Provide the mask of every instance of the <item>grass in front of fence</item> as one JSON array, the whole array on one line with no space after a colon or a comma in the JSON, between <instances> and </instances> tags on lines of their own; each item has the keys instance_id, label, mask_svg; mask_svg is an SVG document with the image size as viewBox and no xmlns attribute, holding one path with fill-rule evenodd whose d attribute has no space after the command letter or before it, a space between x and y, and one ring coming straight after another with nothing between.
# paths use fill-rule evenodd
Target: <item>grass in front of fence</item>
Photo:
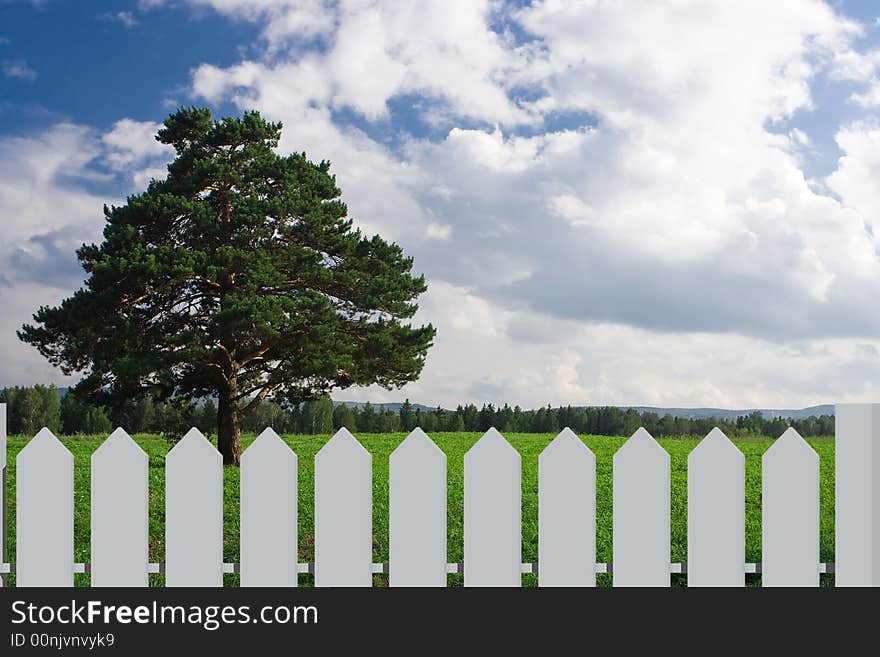
<instances>
[{"instance_id":1,"label":"grass in front of fence","mask_svg":"<svg viewBox=\"0 0 880 657\"><path fill-rule=\"evenodd\" d=\"M448 456L448 561L463 561L463 455L481 436L477 433L435 433L430 436ZM358 439L373 456L373 512L374 526L373 561L388 562L388 457L406 436L402 434L358 434ZM524 563L537 561L537 490L538 456L555 436L535 434L504 434L522 456L523 484L523 517L522 554ZM89 562L90 533L90 456L105 437L75 437L62 440L74 456L75 562ZM612 561L612 456L626 439L603 436L581 437L596 455L597 483L597 562ZM687 455L697 445L698 439L662 439L658 442L671 454L671 562L686 561L687 525ZM313 530L314 456L330 436L284 436L285 441L299 455L299 562L313 562ZM155 436L139 435L134 438L149 455L150 516L149 523L149 557L152 562L164 561L164 463L170 444ZM746 562L761 561L761 456L773 441L752 439L734 441L746 456ZM826 562L834 561L834 439L810 439L810 443L820 456L821 498L820 560ZM239 561L239 469L228 467L224 469L224 561ZM23 437L11 437L8 442L8 556L14 561L15 547L15 457L28 441ZM536 575L523 575L524 586L537 585ZM610 585L610 575L597 575L597 585ZM89 575L77 574L76 585L87 586ZM227 586L238 584L238 575L224 575ZM449 575L449 585L461 585L461 575ZM376 585L388 584L386 575L374 575ZM150 575L152 585L163 585L161 575ZM300 585L311 585L311 576L300 576ZM673 575L673 584L685 582L685 575ZM750 583L759 582L759 576L748 575ZM243 443L247 446L255 436L245 436ZM831 583L831 576L821 576L824 584Z\"/></svg>"}]
</instances>

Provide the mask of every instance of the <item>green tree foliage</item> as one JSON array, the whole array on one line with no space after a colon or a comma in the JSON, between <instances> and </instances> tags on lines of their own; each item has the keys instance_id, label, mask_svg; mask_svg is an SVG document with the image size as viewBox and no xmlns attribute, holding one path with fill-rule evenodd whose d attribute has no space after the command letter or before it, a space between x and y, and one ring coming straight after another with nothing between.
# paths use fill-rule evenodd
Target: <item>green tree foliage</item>
<instances>
[{"instance_id":1,"label":"green tree foliage","mask_svg":"<svg viewBox=\"0 0 880 657\"><path fill-rule=\"evenodd\" d=\"M108 435L113 429L112 423L104 408L81 402L74 394L68 393L61 399L60 406L62 433L69 435L79 434L100 435Z\"/></svg>"},{"instance_id":2,"label":"green tree foliage","mask_svg":"<svg viewBox=\"0 0 880 657\"><path fill-rule=\"evenodd\" d=\"M258 434L267 428L271 428L280 434L297 429L292 423L290 414L280 405L272 401L268 401L263 403L252 413L243 420L242 425L242 430L252 433ZM214 424L216 425L216 406Z\"/></svg>"},{"instance_id":3,"label":"green tree foliage","mask_svg":"<svg viewBox=\"0 0 880 657\"><path fill-rule=\"evenodd\" d=\"M511 408L508 404L496 409L492 404L485 404L479 410L475 405L458 406L456 410L445 410L439 407L427 412L410 403L408 409L405 402L395 414L389 409L367 403L360 408L337 406L333 418L352 416L353 422L346 421L346 426L355 426L360 433L399 431L408 431L417 426L426 431L458 431L481 432L492 426L504 432L555 433L565 426L580 434L630 436L638 427L645 427L654 437L703 437L716 425L730 437L745 437L752 436L778 438L790 424L804 437L829 436L834 434L834 417L829 415L813 416L799 420L779 418L766 418L758 412L733 420L710 417L693 419L669 414L661 416L654 412L614 407L544 407L532 410L524 410L518 406ZM411 413L411 428L400 421ZM300 427L305 434L309 432L308 427ZM335 418L334 427L342 426Z\"/></svg>"},{"instance_id":4,"label":"green tree foliage","mask_svg":"<svg viewBox=\"0 0 880 657\"><path fill-rule=\"evenodd\" d=\"M300 426L303 433L318 434L331 433L333 429L333 407L331 399L327 396L323 396L317 399L308 401L303 404L300 420Z\"/></svg>"},{"instance_id":5,"label":"green tree foliage","mask_svg":"<svg viewBox=\"0 0 880 657\"><path fill-rule=\"evenodd\" d=\"M123 401L114 408L108 409L109 416L113 425L124 429L130 434L147 432L152 430L156 422L155 415L156 413L152 398L145 395Z\"/></svg>"},{"instance_id":6,"label":"green tree foliage","mask_svg":"<svg viewBox=\"0 0 880 657\"><path fill-rule=\"evenodd\" d=\"M355 231L327 162L313 164L304 154L277 155L282 124L267 122L256 112L214 121L208 109L191 108L170 115L156 139L177 151L164 180L152 180L145 192L129 197L123 206L105 208L104 243L82 246L77 255L88 276L85 286L57 307L42 307L18 335L66 373L85 372L76 391L112 407L148 391L160 399L218 397L218 446L227 464L240 462L240 423L270 397L282 404L296 404L341 387L376 384L392 389L418 378L435 332L431 325L415 327L408 323L417 309L416 298L426 290L425 280L411 274L412 263L398 245Z\"/></svg>"},{"instance_id":7,"label":"green tree foliage","mask_svg":"<svg viewBox=\"0 0 880 657\"><path fill-rule=\"evenodd\" d=\"M397 432L401 430L399 414L391 410L384 410L377 416L377 431L381 433Z\"/></svg>"},{"instance_id":8,"label":"green tree foliage","mask_svg":"<svg viewBox=\"0 0 880 657\"><path fill-rule=\"evenodd\" d=\"M4 389L0 394L0 403L7 403L7 428L10 433L32 436L45 427L58 434L61 429L61 406L58 389L55 385L38 385L31 387L23 387L17 386Z\"/></svg>"},{"instance_id":9,"label":"green tree foliage","mask_svg":"<svg viewBox=\"0 0 880 657\"><path fill-rule=\"evenodd\" d=\"M374 407L369 401L360 410L356 415L357 430L361 432L376 432L378 429L378 419Z\"/></svg>"},{"instance_id":10,"label":"green tree foliage","mask_svg":"<svg viewBox=\"0 0 880 657\"><path fill-rule=\"evenodd\" d=\"M357 427L354 414L350 408L345 404L338 404L333 411L333 429L337 430L341 428L346 428L352 432L357 431Z\"/></svg>"},{"instance_id":11,"label":"green tree foliage","mask_svg":"<svg viewBox=\"0 0 880 657\"><path fill-rule=\"evenodd\" d=\"M404 402L399 411L399 421L401 429L402 430L407 432L412 430L417 426L415 413L414 414L412 405L407 397Z\"/></svg>"},{"instance_id":12,"label":"green tree foliage","mask_svg":"<svg viewBox=\"0 0 880 657\"><path fill-rule=\"evenodd\" d=\"M279 433L329 434L343 426L356 433L410 431L417 426L427 432L460 431L482 432L491 425L503 432L554 433L565 426L580 434L629 436L639 427L644 427L655 437L703 437L716 425L730 437L778 438L790 424L804 437L834 436L835 421L832 415L811 416L803 419L766 418L757 411L732 420L709 417L693 418L610 407L545 407L529 411L506 404L498 409L487 403L481 409L459 406L455 411L438 408L428 410L406 402L397 409L367 403L362 406L334 405L328 397L286 407L267 400L242 422L242 430L255 434L270 426ZM216 429L217 404L210 398L194 402L178 397L155 404L148 398L132 400L108 418L103 409L68 394L55 406L48 392L58 393L54 386L36 386L32 388L17 387L0 390L0 401L8 404L9 431L16 434L34 435L43 425L66 434L106 434L117 425L132 433L148 432L161 433L169 440L177 440L194 425L208 435Z\"/></svg>"},{"instance_id":13,"label":"green tree foliage","mask_svg":"<svg viewBox=\"0 0 880 657\"><path fill-rule=\"evenodd\" d=\"M210 397L205 399L196 414L196 422L195 426L207 436L215 434L217 429L218 409L215 401Z\"/></svg>"},{"instance_id":14,"label":"green tree foliage","mask_svg":"<svg viewBox=\"0 0 880 657\"><path fill-rule=\"evenodd\" d=\"M197 425L198 417L198 408L194 402L182 397L172 397L154 404L153 422L149 428L152 432L159 433L171 442L175 442L181 438L192 428Z\"/></svg>"}]
</instances>

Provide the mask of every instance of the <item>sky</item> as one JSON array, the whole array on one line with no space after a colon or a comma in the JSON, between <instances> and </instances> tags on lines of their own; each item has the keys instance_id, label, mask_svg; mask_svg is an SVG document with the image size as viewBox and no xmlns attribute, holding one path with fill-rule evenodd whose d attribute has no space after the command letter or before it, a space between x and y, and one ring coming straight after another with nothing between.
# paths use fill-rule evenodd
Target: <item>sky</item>
<instances>
[{"instance_id":1,"label":"sky","mask_svg":"<svg viewBox=\"0 0 880 657\"><path fill-rule=\"evenodd\" d=\"M74 249L101 239L104 204L118 204L164 174L172 153L153 138L163 119L180 106L208 106L219 117L254 109L284 124L280 152L305 151L312 161L329 160L356 225L400 244L429 282L414 322L433 322L438 334L420 379L396 391L374 387L336 392L335 399L418 402L423 404L630 405L790 408L880 398L880 143L880 6L873 2L670 0L657 2L464 0L133 0L129 1L0 0L0 386L72 382L14 335L40 305L55 305L83 284Z\"/></svg>"}]
</instances>

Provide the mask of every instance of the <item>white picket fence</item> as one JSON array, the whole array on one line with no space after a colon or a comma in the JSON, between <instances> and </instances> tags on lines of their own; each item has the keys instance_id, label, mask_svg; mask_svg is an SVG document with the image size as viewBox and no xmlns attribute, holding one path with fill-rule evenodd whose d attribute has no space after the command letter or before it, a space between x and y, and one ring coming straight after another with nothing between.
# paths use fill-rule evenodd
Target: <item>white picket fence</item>
<instances>
[{"instance_id":1,"label":"white picket fence","mask_svg":"<svg viewBox=\"0 0 880 657\"><path fill-rule=\"evenodd\" d=\"M314 563L297 563L297 455L269 428L243 454L241 469L240 563L223 563L223 480L221 455L197 429L192 430L166 455L166 562L148 562L148 458L123 430L116 430L91 457L91 563L78 565L73 558L73 456L48 429L41 430L17 455L16 562L0 564L0 573L15 573L17 586L73 586L74 572L90 572L92 586L146 586L150 572L164 572L167 586L222 586L224 573L240 572L242 586L297 586L298 573L314 573L316 586L371 586L374 572L388 572L391 586L445 586L448 573L463 572L465 586L520 586L523 572L537 572L540 586L594 586L596 572L611 572L615 586L669 586L671 572L686 572L688 586L743 586L745 572L761 572L764 586L818 586L821 572L834 572L837 585L880 585L880 405L852 404L837 406L836 466L836 564L819 562L819 455L791 428L762 456L762 562L745 563L745 458L720 430L714 429L688 456L687 563L670 563L670 457L644 429L640 429L613 455L613 562L596 564L596 492L594 455L572 431L564 429L539 456L539 555L537 564L521 563L521 465L519 453L492 428L464 456L464 562L447 564L447 456L418 428L391 454L389 466L389 564L372 563L372 457L348 430L342 429L315 455ZM5 409L0 405L4 505L5 512Z\"/></svg>"}]
</instances>

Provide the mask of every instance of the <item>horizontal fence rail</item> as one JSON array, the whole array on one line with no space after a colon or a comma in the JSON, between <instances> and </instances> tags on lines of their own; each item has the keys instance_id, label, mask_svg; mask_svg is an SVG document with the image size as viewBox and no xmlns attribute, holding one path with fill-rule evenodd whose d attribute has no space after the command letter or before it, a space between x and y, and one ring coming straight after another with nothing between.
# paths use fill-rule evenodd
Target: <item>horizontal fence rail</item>
<instances>
[{"instance_id":1,"label":"horizontal fence rail","mask_svg":"<svg viewBox=\"0 0 880 657\"><path fill-rule=\"evenodd\" d=\"M687 562L671 562L668 566L670 574L686 574L690 573ZM520 564L520 574L539 574L539 562L524 562ZM223 562L221 571L226 574L241 574L241 564L237 562ZM309 574L314 575L315 567L314 562L303 562L296 565L296 574ZM464 574L464 562L456 563L446 563L444 574ZM149 562L147 566L147 572L151 574L162 574L166 573L165 562ZM390 574L389 562L373 562L371 574ZM93 574L91 563L75 562L73 573L78 574ZM613 573L613 563L595 563L593 569L594 574ZM818 574L831 574L835 572L835 566L833 562L819 562L818 567ZM762 572L760 563L752 563L746 562L744 566L743 574L758 574ZM16 574L15 563L0 563L0 574Z\"/></svg>"},{"instance_id":2,"label":"horizontal fence rail","mask_svg":"<svg viewBox=\"0 0 880 657\"><path fill-rule=\"evenodd\" d=\"M315 561L304 563L297 560L298 464L296 453L269 428L243 452L240 482L240 562L223 562L223 467L219 452L194 428L167 453L165 469L165 562L148 561L148 459L140 446L119 428L91 456L91 563L73 562L73 455L47 428L40 431L16 456L16 560L6 557L6 460L5 407L0 404L0 464L3 476L2 579L14 573L17 586L72 586L75 573L90 574L92 586L147 586L149 574L164 574L166 586L223 586L223 574L241 574L241 586L297 586L299 574L313 574L316 587L373 586L373 574L387 574L391 586L445 586L447 574L463 574L465 586L521 586L523 573L537 575L539 586L595 586L595 574L611 574L613 586L669 586L673 574L687 575L688 586L744 586L746 574L762 574L762 586L818 586L820 574L835 574L835 585L877 586L880 576L880 404L838 404L835 455L835 563L819 561L819 455L790 427L762 456L762 561L745 562L745 456L719 429L714 429L689 453L687 472L687 562L670 562L670 456L645 429L638 429L612 457L612 562L596 562L596 461L591 449L566 428L540 454L538 464L538 562L522 562L522 472L520 455L496 429L489 429L464 457L464 562L447 562L447 457L422 430L416 429L392 452L389 462L389 562L373 563L373 458L350 432L341 428L316 454L314 464Z\"/></svg>"}]
</instances>

